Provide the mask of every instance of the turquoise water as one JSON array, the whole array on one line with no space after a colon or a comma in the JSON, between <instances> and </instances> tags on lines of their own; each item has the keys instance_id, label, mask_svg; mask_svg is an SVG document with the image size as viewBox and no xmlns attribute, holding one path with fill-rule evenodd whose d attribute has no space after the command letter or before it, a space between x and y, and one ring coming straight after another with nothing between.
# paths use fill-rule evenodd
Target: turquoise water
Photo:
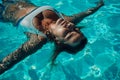
<instances>
[{"instance_id":1,"label":"turquoise water","mask_svg":"<svg viewBox=\"0 0 120 80\"><path fill-rule=\"evenodd\" d=\"M119 0L111 0L109 1L105 0L105 6L103 7L98 11L94 14L84 19L79 25L82 25L87 27L81 30L86 36L88 39L88 43L85 49L79 52L75 55L71 55L65 52L62 52L58 57L56 61L56 65L51 69L49 65L50 58L52 54L52 52L54 45L51 43L47 43L47 44L43 46L44 47L34 54L28 57L16 65L11 69L6 72L2 75L0 76L0 80L82 80L120 80L120 62L119 64L120 58L120 22L119 24L120 18L120 5ZM4 23L0 22L0 60L11 52L18 48L19 46L27 40L26 36L22 33L17 30L11 23ZM96 0L53 0L55 1L49 0L36 0L31 2L35 3L37 5L50 5L57 9L59 11L69 15L83 11L91 7L95 6L94 2L98 1Z\"/></svg>"}]
</instances>

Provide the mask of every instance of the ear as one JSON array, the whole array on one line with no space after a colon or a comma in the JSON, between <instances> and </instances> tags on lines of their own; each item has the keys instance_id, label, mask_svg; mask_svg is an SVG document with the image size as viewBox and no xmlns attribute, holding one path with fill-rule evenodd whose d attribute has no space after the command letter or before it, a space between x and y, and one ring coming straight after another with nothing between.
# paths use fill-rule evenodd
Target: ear
<instances>
[{"instance_id":1,"label":"ear","mask_svg":"<svg viewBox=\"0 0 120 80\"><path fill-rule=\"evenodd\" d=\"M61 43L58 38L55 37L54 40L55 38L55 43L59 45Z\"/></svg>"},{"instance_id":2,"label":"ear","mask_svg":"<svg viewBox=\"0 0 120 80\"><path fill-rule=\"evenodd\" d=\"M45 33L46 35L50 35L50 31L46 30Z\"/></svg>"},{"instance_id":3,"label":"ear","mask_svg":"<svg viewBox=\"0 0 120 80\"><path fill-rule=\"evenodd\" d=\"M58 44L61 44L61 42L59 41L55 42Z\"/></svg>"}]
</instances>

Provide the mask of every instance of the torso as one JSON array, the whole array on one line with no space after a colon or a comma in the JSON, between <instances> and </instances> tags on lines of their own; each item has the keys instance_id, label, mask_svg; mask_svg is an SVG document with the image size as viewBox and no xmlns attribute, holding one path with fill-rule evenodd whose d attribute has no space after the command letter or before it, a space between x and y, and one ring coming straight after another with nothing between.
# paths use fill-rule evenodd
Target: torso
<instances>
[{"instance_id":1,"label":"torso","mask_svg":"<svg viewBox=\"0 0 120 80\"><path fill-rule=\"evenodd\" d=\"M12 22L16 24L17 21L24 16L36 8L38 8L36 6L31 4L31 6L29 3L19 2L20 3L16 3L8 6L6 12L5 10L6 14L4 15L5 17L9 16L11 17L8 17L9 21L14 21ZM38 28L38 25L40 25L44 27L44 26L48 26L50 24L54 22L59 18L57 14L53 11L49 10L46 10L41 13L43 14L39 16L39 15L38 16L40 17L36 17L34 18L33 22L36 28ZM41 19L37 19L39 18L43 18ZM11 15L12 12L13 16ZM42 17L41 17L40 16L44 16ZM10 20L13 19L15 20ZM10 14L8 14L9 12ZM37 22L38 21L40 22Z\"/></svg>"}]
</instances>

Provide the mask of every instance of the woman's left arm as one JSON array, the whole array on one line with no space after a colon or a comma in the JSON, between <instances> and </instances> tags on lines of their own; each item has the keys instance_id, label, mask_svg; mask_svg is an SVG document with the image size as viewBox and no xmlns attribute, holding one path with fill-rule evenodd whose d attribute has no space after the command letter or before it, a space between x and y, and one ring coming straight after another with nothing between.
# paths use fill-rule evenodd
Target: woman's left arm
<instances>
[{"instance_id":1,"label":"woman's left arm","mask_svg":"<svg viewBox=\"0 0 120 80\"><path fill-rule=\"evenodd\" d=\"M42 47L46 42L47 41L46 38L40 36L36 34L33 34L29 33L28 35L30 39L26 42L23 44L22 45L22 46L18 48L18 49L11 53L7 56L5 58L4 57L2 61L0 61L0 74L4 73L6 71L22 60L28 56L34 53Z\"/></svg>"}]
</instances>

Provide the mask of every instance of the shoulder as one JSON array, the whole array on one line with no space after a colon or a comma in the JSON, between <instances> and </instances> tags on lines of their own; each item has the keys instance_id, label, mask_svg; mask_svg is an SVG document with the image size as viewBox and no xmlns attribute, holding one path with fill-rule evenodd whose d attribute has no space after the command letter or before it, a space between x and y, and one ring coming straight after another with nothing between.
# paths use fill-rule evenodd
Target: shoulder
<instances>
[{"instance_id":1,"label":"shoulder","mask_svg":"<svg viewBox=\"0 0 120 80\"><path fill-rule=\"evenodd\" d=\"M27 37L28 38L32 41L45 42L47 42L47 38L43 36L36 34L28 32L25 32L25 33Z\"/></svg>"}]
</instances>

